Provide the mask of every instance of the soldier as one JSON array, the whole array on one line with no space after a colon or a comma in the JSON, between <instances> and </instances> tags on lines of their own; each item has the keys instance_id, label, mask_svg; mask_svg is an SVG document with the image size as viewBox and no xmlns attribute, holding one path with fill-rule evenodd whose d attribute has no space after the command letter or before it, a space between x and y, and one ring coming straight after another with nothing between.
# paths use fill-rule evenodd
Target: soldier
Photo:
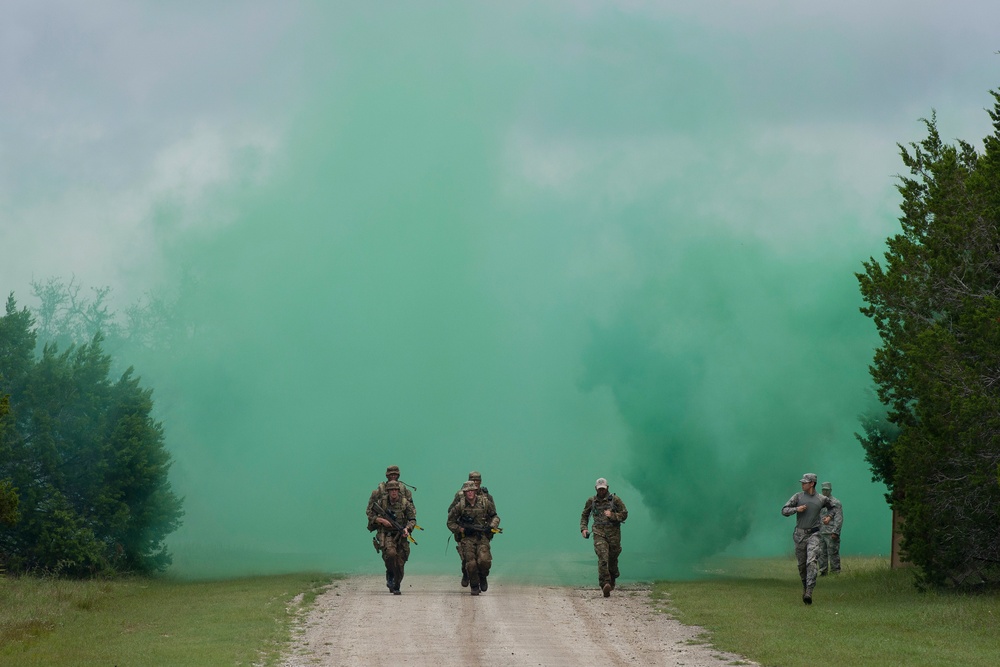
<instances>
[{"instance_id":1,"label":"soldier","mask_svg":"<svg viewBox=\"0 0 1000 667\"><path fill-rule=\"evenodd\" d=\"M485 497L490 504L492 504L493 513L496 514L496 507L493 498L486 487L482 486L482 479L481 474L477 471L471 471L467 480L473 482L476 486L478 494ZM468 573L466 572L464 560L460 543L456 543L456 549L460 557L462 575L461 584L462 587L468 587L470 583ZM448 509L449 513L457 504L465 498L462 489L456 492L453 500ZM492 540L493 534L491 531L486 539Z\"/></svg>"},{"instance_id":2,"label":"soldier","mask_svg":"<svg viewBox=\"0 0 1000 667\"><path fill-rule=\"evenodd\" d=\"M829 497L815 493L817 477L814 473L806 473L800 480L802 491L793 495L780 510L784 516L797 516L796 526L793 532L793 538L800 576L803 586L802 601L808 605L812 603L812 593L816 582L818 569L817 560L819 553L821 540L819 534L821 522L820 513L823 508L827 508L829 520L834 521L839 513L838 509Z\"/></svg>"},{"instance_id":3,"label":"soldier","mask_svg":"<svg viewBox=\"0 0 1000 667\"><path fill-rule=\"evenodd\" d=\"M842 504L838 499L832 496L832 483L824 482L821 486L821 493L832 501L837 510L834 518L825 507L821 511L821 526L820 530L821 546L818 561L820 577L831 573L839 573L841 569L840 562L840 537L843 520Z\"/></svg>"},{"instance_id":4,"label":"soldier","mask_svg":"<svg viewBox=\"0 0 1000 667\"><path fill-rule=\"evenodd\" d=\"M391 465L386 468L386 482L380 482L376 488L372 491L368 505L368 512L370 517L371 504L376 500L386 495L386 490L385 486L388 481L394 480L398 481L400 477L400 471L399 466ZM403 497L412 502L412 493L405 483L400 482L400 492Z\"/></svg>"},{"instance_id":5,"label":"soldier","mask_svg":"<svg viewBox=\"0 0 1000 667\"><path fill-rule=\"evenodd\" d=\"M374 504L379 503L384 509L388 495L386 485L391 481L397 481L399 485L399 494L413 505L411 490L403 483L398 481L400 476L400 468L395 465L391 465L386 468L386 481L381 483L371 492L366 511L368 519L368 531L378 531L379 525L375 520L378 515L374 509ZM376 532L372 542L377 553L382 551L384 536L382 532ZM392 580L392 574L387 566L386 573L386 585L393 591Z\"/></svg>"},{"instance_id":6,"label":"soldier","mask_svg":"<svg viewBox=\"0 0 1000 667\"><path fill-rule=\"evenodd\" d=\"M614 494L610 493L606 478L598 478L595 484L596 494L588 499L581 515L580 526L581 534L584 539L589 537L588 525L593 515L593 524L594 549L598 559L599 585L605 598L609 597L620 574L618 559L622 551L621 543L620 524L627 520L628 512L622 500Z\"/></svg>"},{"instance_id":7,"label":"soldier","mask_svg":"<svg viewBox=\"0 0 1000 667\"><path fill-rule=\"evenodd\" d=\"M378 532L377 543L381 545L382 558L385 564L387 576L387 586L394 595L401 595L400 587L404 574L404 568L410 553L410 533L415 525L415 509L412 503L403 496L400 489L401 483L395 480L390 480L385 483L386 496L373 502L373 511L375 515L369 523L374 523Z\"/></svg>"},{"instance_id":8,"label":"soldier","mask_svg":"<svg viewBox=\"0 0 1000 667\"><path fill-rule=\"evenodd\" d=\"M476 596L488 590L488 578L492 563L490 544L490 537L494 530L498 530L500 519L492 502L488 501L485 495L479 495L477 485L471 480L465 483L462 488L463 498L448 511L447 528L453 533L458 544L468 578L471 585L471 595Z\"/></svg>"}]
</instances>

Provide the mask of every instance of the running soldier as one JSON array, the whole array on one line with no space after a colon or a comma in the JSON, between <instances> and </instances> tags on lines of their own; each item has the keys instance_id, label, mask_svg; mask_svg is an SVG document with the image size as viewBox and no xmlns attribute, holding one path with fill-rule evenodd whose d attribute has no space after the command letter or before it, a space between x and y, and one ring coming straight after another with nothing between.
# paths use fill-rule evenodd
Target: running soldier
<instances>
[{"instance_id":1,"label":"running soldier","mask_svg":"<svg viewBox=\"0 0 1000 667\"><path fill-rule=\"evenodd\" d=\"M827 508L830 521L835 520L839 512L830 498L815 492L817 474L807 473L801 478L802 491L793 495L780 510L784 516L797 516L796 526L793 532L793 539L800 577L803 585L802 601L806 604L812 604L812 593L816 583L818 570L817 560L819 555L821 541L819 533L821 524L820 513L823 508Z\"/></svg>"},{"instance_id":2,"label":"running soldier","mask_svg":"<svg viewBox=\"0 0 1000 667\"><path fill-rule=\"evenodd\" d=\"M384 508L388 497L387 486L388 482L396 480L399 484L399 494L413 505L411 490L403 483L399 482L400 470L397 465L391 465L386 468L386 481L381 483L371 492L366 511L369 532L376 531L376 535L373 538L373 544L377 553L382 552L384 534L379 529L379 523L375 521L378 515L373 507L377 503ZM386 584L391 591L394 587L389 584L392 580L392 573L387 566L386 573Z\"/></svg>"},{"instance_id":3,"label":"running soldier","mask_svg":"<svg viewBox=\"0 0 1000 667\"><path fill-rule=\"evenodd\" d=\"M841 572L840 553L840 537L843 520L843 514L841 502L837 498L832 496L832 483L824 482L821 486L821 494L830 498L837 510L835 517L831 518L829 511L825 507L821 511L821 519L822 523L820 528L821 546L818 562L820 576L825 576L829 573L837 574Z\"/></svg>"},{"instance_id":4,"label":"running soldier","mask_svg":"<svg viewBox=\"0 0 1000 667\"><path fill-rule=\"evenodd\" d=\"M462 488L463 498L448 511L447 527L455 537L471 587L471 595L476 596L488 590L488 578L492 563L490 540L494 531L499 531L500 517L496 514L495 507L484 495L479 495L477 485L471 480L465 483Z\"/></svg>"},{"instance_id":5,"label":"running soldier","mask_svg":"<svg viewBox=\"0 0 1000 667\"><path fill-rule=\"evenodd\" d=\"M496 514L496 506L493 498L486 487L482 485L482 480L481 473L477 471L471 471L467 480L474 483L477 489L478 495L485 497L492 506L493 513ZM466 571L460 543L456 543L456 549L460 558L462 576L461 583L461 587L468 587L470 582L469 577ZM452 502L449 506L448 513L464 499L463 489L459 489L456 493ZM493 534L491 531L488 535L488 539L492 540Z\"/></svg>"},{"instance_id":6,"label":"running soldier","mask_svg":"<svg viewBox=\"0 0 1000 667\"><path fill-rule=\"evenodd\" d=\"M410 553L409 543L412 539L410 534L416 523L414 505L401 494L401 483L393 479L385 483L386 496L372 502L372 509L374 516L370 518L369 523L374 525L377 531L376 542L380 547L386 570L386 585L394 595L401 595L400 585L404 575L404 569Z\"/></svg>"},{"instance_id":7,"label":"running soldier","mask_svg":"<svg viewBox=\"0 0 1000 667\"><path fill-rule=\"evenodd\" d=\"M386 495L386 483L393 480L399 481L400 477L400 469L395 464L387 467L385 475L386 477L386 482L381 482L378 485L372 492L369 499L367 512L370 516L371 507L373 502ZM412 493L405 483L400 482L400 492L402 496L413 503Z\"/></svg>"},{"instance_id":8,"label":"running soldier","mask_svg":"<svg viewBox=\"0 0 1000 667\"><path fill-rule=\"evenodd\" d=\"M594 549L598 559L599 586L605 598L609 597L615 586L616 579L620 577L618 558L622 551L621 543L620 524L627 520L628 512L626 506L618 496L610 493L606 478L598 478L595 484L596 495L587 499L581 516L580 525L581 535L586 540L589 536L588 524L593 516L593 527Z\"/></svg>"}]
</instances>

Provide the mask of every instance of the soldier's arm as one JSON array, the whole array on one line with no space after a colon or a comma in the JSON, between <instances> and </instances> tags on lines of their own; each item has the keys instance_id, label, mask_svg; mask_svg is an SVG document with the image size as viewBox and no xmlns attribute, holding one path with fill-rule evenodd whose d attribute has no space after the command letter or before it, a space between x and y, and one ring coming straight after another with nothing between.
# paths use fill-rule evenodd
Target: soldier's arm
<instances>
[{"instance_id":1,"label":"soldier's arm","mask_svg":"<svg viewBox=\"0 0 1000 667\"><path fill-rule=\"evenodd\" d=\"M840 534L843 522L843 514L842 505L839 501L835 503L836 509L836 514L831 523L833 527L833 532L838 535Z\"/></svg>"},{"instance_id":2,"label":"soldier's arm","mask_svg":"<svg viewBox=\"0 0 1000 667\"><path fill-rule=\"evenodd\" d=\"M822 496L823 502L823 506L827 508L830 519L830 523L834 523L839 515L839 507L829 496Z\"/></svg>"},{"instance_id":3,"label":"soldier's arm","mask_svg":"<svg viewBox=\"0 0 1000 667\"><path fill-rule=\"evenodd\" d=\"M593 504L593 498L591 497L586 501L584 509L581 515L580 526L580 532L587 531Z\"/></svg>"},{"instance_id":4,"label":"soldier's arm","mask_svg":"<svg viewBox=\"0 0 1000 667\"><path fill-rule=\"evenodd\" d=\"M416 523L415 507L412 503L408 503L404 513L405 522L404 527L408 532L412 532Z\"/></svg>"},{"instance_id":5,"label":"soldier's arm","mask_svg":"<svg viewBox=\"0 0 1000 667\"><path fill-rule=\"evenodd\" d=\"M457 505L449 511L447 521L447 526L448 530L454 534L458 533L460 529L458 522L458 512L456 511Z\"/></svg>"},{"instance_id":6,"label":"soldier's arm","mask_svg":"<svg viewBox=\"0 0 1000 667\"><path fill-rule=\"evenodd\" d=\"M627 509L623 501L617 495L615 498L615 505L616 511L612 515L612 519L620 523L625 522L628 515Z\"/></svg>"},{"instance_id":7,"label":"soldier's arm","mask_svg":"<svg viewBox=\"0 0 1000 667\"><path fill-rule=\"evenodd\" d=\"M798 513L798 509L799 501L798 503L799 494L795 493L781 509L782 516L792 516Z\"/></svg>"},{"instance_id":8,"label":"soldier's arm","mask_svg":"<svg viewBox=\"0 0 1000 667\"><path fill-rule=\"evenodd\" d=\"M366 514L369 521L369 525L373 523L377 515L375 511L373 506L377 499L377 489L371 492L368 502L366 510Z\"/></svg>"}]
</instances>

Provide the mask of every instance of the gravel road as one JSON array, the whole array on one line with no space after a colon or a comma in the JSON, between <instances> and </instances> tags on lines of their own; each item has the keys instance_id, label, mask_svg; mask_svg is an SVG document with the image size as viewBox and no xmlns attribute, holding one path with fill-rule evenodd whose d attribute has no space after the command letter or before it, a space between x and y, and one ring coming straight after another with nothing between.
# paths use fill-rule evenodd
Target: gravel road
<instances>
[{"instance_id":1,"label":"gravel road","mask_svg":"<svg viewBox=\"0 0 1000 667\"><path fill-rule=\"evenodd\" d=\"M473 598L454 576L420 575L405 577L401 596L390 595L381 576L355 576L333 582L299 623L293 643L283 662L284 667L412 665L418 667L534 666L555 667L649 665L703 667L758 664L737 656L717 651L699 642L700 628L683 625L653 608L649 584L624 584L605 599L598 589L515 584L491 579L489 591Z\"/></svg>"}]
</instances>

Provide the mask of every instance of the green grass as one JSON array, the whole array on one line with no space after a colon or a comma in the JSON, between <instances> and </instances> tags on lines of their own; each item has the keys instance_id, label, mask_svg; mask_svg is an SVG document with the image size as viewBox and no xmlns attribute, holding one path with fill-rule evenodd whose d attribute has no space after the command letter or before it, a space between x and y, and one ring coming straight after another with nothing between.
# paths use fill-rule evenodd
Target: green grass
<instances>
[{"instance_id":1,"label":"green grass","mask_svg":"<svg viewBox=\"0 0 1000 667\"><path fill-rule=\"evenodd\" d=\"M894 665L913 667L994 667L1000 663L1000 597L996 593L966 594L933 591L921 593L914 588L911 570L890 570L886 559L844 558L840 575L819 578L811 607L801 602L801 584L794 559L783 559L719 562L712 569L713 580L659 583L653 588L660 608L685 623L706 628L705 640L720 649L738 653L767 666L786 667L833 665L840 667Z\"/></svg>"},{"instance_id":2,"label":"green grass","mask_svg":"<svg viewBox=\"0 0 1000 667\"><path fill-rule=\"evenodd\" d=\"M328 575L294 574L203 582L179 582L166 579L133 578L107 581L70 581L47 578L0 579L0 666L99 665L159 666L248 665L274 665L290 637L291 622L332 579Z\"/></svg>"}]
</instances>

